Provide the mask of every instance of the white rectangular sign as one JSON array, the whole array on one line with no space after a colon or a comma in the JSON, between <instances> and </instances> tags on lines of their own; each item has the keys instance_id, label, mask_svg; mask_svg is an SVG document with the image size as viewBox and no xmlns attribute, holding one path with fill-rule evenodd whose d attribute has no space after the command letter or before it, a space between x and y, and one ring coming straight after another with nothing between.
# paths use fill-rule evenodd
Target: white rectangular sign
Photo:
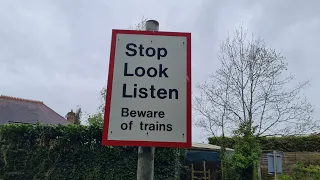
<instances>
[{"instance_id":1,"label":"white rectangular sign","mask_svg":"<svg viewBox=\"0 0 320 180\"><path fill-rule=\"evenodd\" d=\"M138 31L128 30L113 30L112 35L108 81L103 138L103 145L128 146L146 146L169 147L191 147L191 39L191 33L163 32Z\"/></svg>"}]
</instances>

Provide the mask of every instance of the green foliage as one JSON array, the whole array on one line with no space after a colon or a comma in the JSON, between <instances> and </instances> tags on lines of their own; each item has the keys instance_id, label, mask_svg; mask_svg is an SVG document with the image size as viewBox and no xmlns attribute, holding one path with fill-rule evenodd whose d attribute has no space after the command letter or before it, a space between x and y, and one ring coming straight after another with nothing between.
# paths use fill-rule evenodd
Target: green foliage
<instances>
[{"instance_id":1,"label":"green foliage","mask_svg":"<svg viewBox=\"0 0 320 180\"><path fill-rule=\"evenodd\" d=\"M256 140L254 136L246 136L242 137L237 137L237 142L235 146L235 150L234 154L228 156L224 156L222 161L223 167L222 165L224 175L223 176L223 180L248 180L255 179L257 174L255 170L256 170L256 166L259 160L259 159L261 152L258 141Z\"/></svg>"},{"instance_id":2,"label":"green foliage","mask_svg":"<svg viewBox=\"0 0 320 180\"><path fill-rule=\"evenodd\" d=\"M320 166L318 165L309 165L307 166L302 163L297 162L293 170L292 176L286 175L280 175L278 176L278 180L320 180Z\"/></svg>"},{"instance_id":3,"label":"green foliage","mask_svg":"<svg viewBox=\"0 0 320 180\"><path fill-rule=\"evenodd\" d=\"M293 179L298 180L320 180L320 166L318 165L310 165L306 166L303 164L298 162L295 167L293 171L294 171L293 175Z\"/></svg>"},{"instance_id":4,"label":"green foliage","mask_svg":"<svg viewBox=\"0 0 320 180\"><path fill-rule=\"evenodd\" d=\"M80 125L81 123L82 111L81 107L77 107L75 114L75 120L74 124Z\"/></svg>"},{"instance_id":5,"label":"green foliage","mask_svg":"<svg viewBox=\"0 0 320 180\"><path fill-rule=\"evenodd\" d=\"M235 147L235 153L232 158L233 168L235 169L237 177L237 180L247 180L252 179L255 175L255 168L260 156L261 152L260 146L255 136L248 135L248 136L241 137L237 137L237 141Z\"/></svg>"},{"instance_id":6,"label":"green foliage","mask_svg":"<svg viewBox=\"0 0 320 180\"><path fill-rule=\"evenodd\" d=\"M137 151L137 147L107 147L101 146L101 127L97 126L84 126L78 125L58 126L32 125L10 124L10 125L0 125L0 145L1 149L0 162L0 177L6 180L50 179L55 180L86 180L111 179L113 180L136 179ZM183 151L179 149L170 148L157 148L155 162L155 179L160 180L174 180L177 176L176 172L180 172L181 166L179 159L183 155Z\"/></svg>"},{"instance_id":7,"label":"green foliage","mask_svg":"<svg viewBox=\"0 0 320 180\"><path fill-rule=\"evenodd\" d=\"M291 177L288 175L279 175L277 180L293 180L292 177ZM274 178L273 177L273 179L274 179Z\"/></svg>"},{"instance_id":8,"label":"green foliage","mask_svg":"<svg viewBox=\"0 0 320 180\"><path fill-rule=\"evenodd\" d=\"M315 152L319 152L320 150L320 136L318 135L312 135L308 136L298 136L276 137L260 137L258 138L260 143L263 150L277 150L287 152L297 152L302 151ZM235 146L237 138L235 137L227 137L225 142L226 146L227 147L231 148L235 148ZM207 140L209 140L209 144L220 145L222 144L222 137L212 137Z\"/></svg>"},{"instance_id":9,"label":"green foliage","mask_svg":"<svg viewBox=\"0 0 320 180\"><path fill-rule=\"evenodd\" d=\"M187 180L191 179L191 173L192 173L191 169L187 166L183 166L181 170L180 176L180 180Z\"/></svg>"},{"instance_id":10,"label":"green foliage","mask_svg":"<svg viewBox=\"0 0 320 180\"><path fill-rule=\"evenodd\" d=\"M97 110L97 112L89 116L87 121L90 126L94 126L103 127L104 121L105 102L106 98L106 88L102 88L100 92L100 104Z\"/></svg>"},{"instance_id":11,"label":"green foliage","mask_svg":"<svg viewBox=\"0 0 320 180\"><path fill-rule=\"evenodd\" d=\"M234 139L235 144L234 145L234 150L235 150L234 154L228 156L226 155L222 157L222 162L223 180L253 180L257 178L257 174L256 169L261 154L261 150L259 142L257 138L253 135L254 131L249 124L244 124L238 128L234 133L235 134ZM221 140L223 144L223 139L221 139Z\"/></svg>"},{"instance_id":12,"label":"green foliage","mask_svg":"<svg viewBox=\"0 0 320 180\"><path fill-rule=\"evenodd\" d=\"M103 115L102 113L97 113L95 114L94 114L90 116L89 116L88 120L88 124L91 126L95 126L102 127L103 125L104 120Z\"/></svg>"},{"instance_id":13,"label":"green foliage","mask_svg":"<svg viewBox=\"0 0 320 180\"><path fill-rule=\"evenodd\" d=\"M237 180L238 176L236 175L237 171L236 173L236 166L235 168L234 163L233 154L232 156L228 156L226 155L222 157L222 162L221 160L222 165L221 170L223 171L222 180Z\"/></svg>"}]
</instances>

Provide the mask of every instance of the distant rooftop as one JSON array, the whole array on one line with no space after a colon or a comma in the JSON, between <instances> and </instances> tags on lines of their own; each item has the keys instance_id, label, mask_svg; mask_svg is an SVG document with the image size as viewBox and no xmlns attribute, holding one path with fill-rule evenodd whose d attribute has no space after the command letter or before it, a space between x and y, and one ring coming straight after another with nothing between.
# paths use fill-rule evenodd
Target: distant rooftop
<instances>
[{"instance_id":1,"label":"distant rooftop","mask_svg":"<svg viewBox=\"0 0 320 180\"><path fill-rule=\"evenodd\" d=\"M39 101L8 96L0 95L0 124L11 123L19 123L34 124L38 122L42 124L50 124L54 125L61 124L69 124L69 122L63 117L44 104L42 101Z\"/></svg>"}]
</instances>

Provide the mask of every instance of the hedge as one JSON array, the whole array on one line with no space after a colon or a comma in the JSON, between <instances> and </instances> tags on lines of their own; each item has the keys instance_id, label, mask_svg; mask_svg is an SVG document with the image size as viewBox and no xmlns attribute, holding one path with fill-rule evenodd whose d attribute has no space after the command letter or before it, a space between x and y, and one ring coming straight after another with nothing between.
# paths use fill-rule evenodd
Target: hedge
<instances>
[{"instance_id":1,"label":"hedge","mask_svg":"<svg viewBox=\"0 0 320 180\"><path fill-rule=\"evenodd\" d=\"M66 180L97 180L101 179L106 180L127 180L136 179L137 155L137 147L109 147L101 146L101 128L92 126L70 125L65 126L61 125L57 126L35 125L8 124L6 125L0 125L0 143L1 147L0 164L0 179L31 180L35 179ZM185 154L183 150L172 148L157 148L155 160L155 180L171 180L178 179L179 172L181 168L180 158Z\"/></svg>"},{"instance_id":2,"label":"hedge","mask_svg":"<svg viewBox=\"0 0 320 180\"><path fill-rule=\"evenodd\" d=\"M302 151L315 152L320 152L320 136L318 135L311 135L309 136L297 136L275 137L260 137L259 140L262 147L262 150L277 150L285 152L298 152ZM209 143L209 144L220 145L222 144L222 138L220 137L212 137L208 139ZM233 148L235 144L236 140L235 138L231 137L227 137L226 140L226 147Z\"/></svg>"}]
</instances>

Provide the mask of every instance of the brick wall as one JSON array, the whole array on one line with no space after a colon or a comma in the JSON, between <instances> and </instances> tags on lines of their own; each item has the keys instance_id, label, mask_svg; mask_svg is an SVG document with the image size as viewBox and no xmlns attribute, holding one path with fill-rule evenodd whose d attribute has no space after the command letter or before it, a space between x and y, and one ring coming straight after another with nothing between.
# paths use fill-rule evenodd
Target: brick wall
<instances>
[{"instance_id":1,"label":"brick wall","mask_svg":"<svg viewBox=\"0 0 320 180\"><path fill-rule=\"evenodd\" d=\"M283 173L286 174L290 175L296 163L297 162L301 162L305 164L309 164L320 165L320 152L284 152L283 155ZM265 153L261 156L260 160L260 164L261 170L262 180L271 180L273 177L273 175L269 175L268 172L268 164L267 153Z\"/></svg>"}]
</instances>

